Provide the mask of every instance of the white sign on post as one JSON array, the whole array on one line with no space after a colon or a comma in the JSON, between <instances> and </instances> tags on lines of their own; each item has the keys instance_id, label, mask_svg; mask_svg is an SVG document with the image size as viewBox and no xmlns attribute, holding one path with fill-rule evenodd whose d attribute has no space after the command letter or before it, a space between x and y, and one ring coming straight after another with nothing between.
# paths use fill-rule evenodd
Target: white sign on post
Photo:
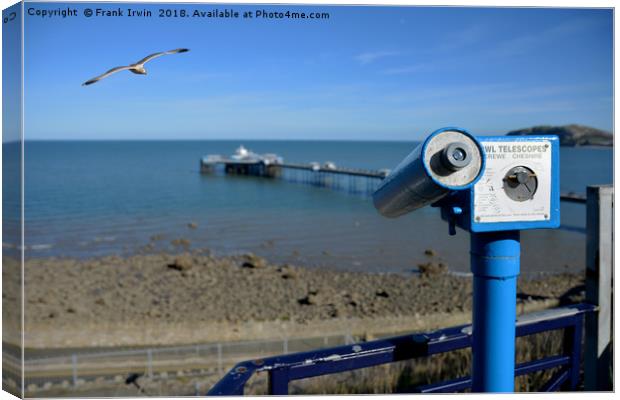
<instances>
[{"instance_id":1,"label":"white sign on post","mask_svg":"<svg viewBox=\"0 0 620 400\"><path fill-rule=\"evenodd\" d=\"M506 141L481 141L486 153L486 167L483 175L474 187L474 218L476 222L484 223L524 221L544 221L550 219L551 203L551 181L552 153L550 141L542 139Z\"/></svg>"}]
</instances>

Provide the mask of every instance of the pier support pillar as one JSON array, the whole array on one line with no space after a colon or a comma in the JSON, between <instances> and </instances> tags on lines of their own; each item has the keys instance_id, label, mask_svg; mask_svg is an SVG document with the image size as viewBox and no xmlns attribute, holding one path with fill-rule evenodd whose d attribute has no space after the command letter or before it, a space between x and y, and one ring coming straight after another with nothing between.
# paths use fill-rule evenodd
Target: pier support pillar
<instances>
[{"instance_id":1,"label":"pier support pillar","mask_svg":"<svg viewBox=\"0 0 620 400\"><path fill-rule=\"evenodd\" d=\"M514 392L515 342L516 303L516 289L520 266L520 235L518 231L501 231L489 233L471 233L471 268L474 276L473 301L473 341L472 388L474 392Z\"/></svg>"}]
</instances>

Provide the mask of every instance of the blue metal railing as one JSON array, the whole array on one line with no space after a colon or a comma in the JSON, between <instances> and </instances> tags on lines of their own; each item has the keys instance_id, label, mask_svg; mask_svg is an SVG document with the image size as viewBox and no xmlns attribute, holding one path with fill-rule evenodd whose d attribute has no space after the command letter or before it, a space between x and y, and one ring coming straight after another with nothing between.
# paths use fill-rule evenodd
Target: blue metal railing
<instances>
[{"instance_id":1,"label":"blue metal railing","mask_svg":"<svg viewBox=\"0 0 620 400\"><path fill-rule=\"evenodd\" d=\"M313 351L245 361L238 364L232 369L209 391L207 395L243 395L246 382L257 372L269 372L269 395L286 395L291 381L348 371L389 363L424 357L470 347L472 346L471 325L464 325L430 332L406 335ZM516 336L520 337L560 329L564 330L563 354L550 356L516 365L515 376L556 368L561 368L543 387L540 391L575 390L579 383L583 325L585 314L596 311L595 306L583 303L532 313L518 317L516 325ZM471 377L463 377L448 381L415 387L410 391L423 393L454 392L471 388Z\"/></svg>"}]
</instances>

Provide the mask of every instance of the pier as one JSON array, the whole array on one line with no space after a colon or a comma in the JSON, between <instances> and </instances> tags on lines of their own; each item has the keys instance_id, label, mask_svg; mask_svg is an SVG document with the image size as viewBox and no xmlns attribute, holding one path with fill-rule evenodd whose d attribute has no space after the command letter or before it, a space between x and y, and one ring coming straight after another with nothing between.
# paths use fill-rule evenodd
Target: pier
<instances>
[{"instance_id":1,"label":"pier","mask_svg":"<svg viewBox=\"0 0 620 400\"><path fill-rule=\"evenodd\" d=\"M284 162L283 158L273 154L256 154L240 146L232 156L228 157L217 155L211 155L204 157L200 160L200 170L202 174L215 173L222 173L236 175L243 175L267 178L278 178L291 182L309 184L315 186L326 187L351 193L370 194L375 190L381 180L390 173L388 169L377 170L370 170L338 167L332 162L326 162L322 164L315 162L305 164Z\"/></svg>"}]
</instances>

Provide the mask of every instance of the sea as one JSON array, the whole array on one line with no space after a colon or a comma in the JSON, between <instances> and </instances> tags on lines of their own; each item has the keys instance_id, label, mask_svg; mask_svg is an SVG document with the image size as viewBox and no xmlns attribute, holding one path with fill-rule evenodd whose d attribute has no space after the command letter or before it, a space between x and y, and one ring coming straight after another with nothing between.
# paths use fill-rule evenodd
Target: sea
<instances>
[{"instance_id":1,"label":"sea","mask_svg":"<svg viewBox=\"0 0 620 400\"><path fill-rule=\"evenodd\" d=\"M179 252L187 250L178 245L180 238L191 249L208 249L215 255L254 253L273 262L327 269L384 273L416 274L420 264L431 261L444 263L453 274L469 273L469 234L461 230L449 237L447 224L441 220L438 209L427 207L397 219L385 219L374 209L370 196L284 180L200 173L199 160L207 154L231 155L240 144L257 153L276 153L289 162L331 162L343 167L371 169L392 168L418 144L411 142L298 141L27 141L24 148L25 238L26 258L66 257L78 259L111 255L125 256L143 252ZM585 204L561 203L561 229L528 231L522 233L522 274L527 276L583 271L585 262ZM587 185L612 183L613 153L611 148L563 147L561 151L561 191L585 194Z\"/></svg>"}]
</instances>

